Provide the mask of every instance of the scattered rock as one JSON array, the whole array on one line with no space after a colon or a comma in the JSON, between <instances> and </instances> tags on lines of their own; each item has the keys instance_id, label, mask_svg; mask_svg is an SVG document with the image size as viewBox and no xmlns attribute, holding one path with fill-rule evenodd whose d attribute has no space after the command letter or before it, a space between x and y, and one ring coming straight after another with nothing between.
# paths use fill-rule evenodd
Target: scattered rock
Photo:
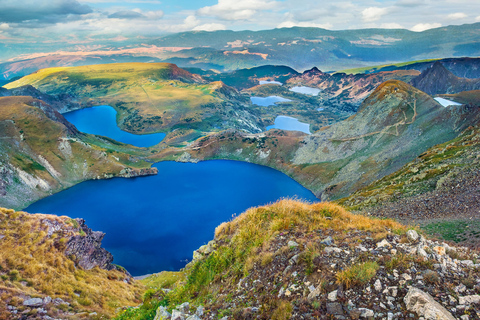
<instances>
[{"instance_id":1,"label":"scattered rock","mask_svg":"<svg viewBox=\"0 0 480 320\"><path fill-rule=\"evenodd\" d=\"M334 315L343 315L344 313L341 304L337 302L330 302L332 303L327 303L326 308L327 306L327 313Z\"/></svg>"},{"instance_id":2,"label":"scattered rock","mask_svg":"<svg viewBox=\"0 0 480 320\"><path fill-rule=\"evenodd\" d=\"M459 297L459 304L464 305L476 304L480 304L480 295L471 295L467 296Z\"/></svg>"},{"instance_id":3,"label":"scattered rock","mask_svg":"<svg viewBox=\"0 0 480 320\"><path fill-rule=\"evenodd\" d=\"M411 287L408 292L404 299L404 302L408 311L416 312L418 316L423 317L427 320L456 320L444 307L434 300L431 295L417 288Z\"/></svg>"},{"instance_id":4,"label":"scattered rock","mask_svg":"<svg viewBox=\"0 0 480 320\"><path fill-rule=\"evenodd\" d=\"M170 319L172 315L168 312L166 307L161 306L157 308L156 315L154 319L155 320L165 320Z\"/></svg>"},{"instance_id":5,"label":"scattered rock","mask_svg":"<svg viewBox=\"0 0 480 320\"><path fill-rule=\"evenodd\" d=\"M23 301L23 305L29 307L39 307L43 305L43 299L39 298L31 298Z\"/></svg>"},{"instance_id":6,"label":"scattered rock","mask_svg":"<svg viewBox=\"0 0 480 320\"><path fill-rule=\"evenodd\" d=\"M338 290L337 290L330 292L328 295L328 300L334 302L338 299L337 298Z\"/></svg>"},{"instance_id":7,"label":"scattered rock","mask_svg":"<svg viewBox=\"0 0 480 320\"><path fill-rule=\"evenodd\" d=\"M408 230L406 233L407 238L410 242L411 243L415 243L419 240L419 236L417 232L414 230Z\"/></svg>"},{"instance_id":8,"label":"scattered rock","mask_svg":"<svg viewBox=\"0 0 480 320\"><path fill-rule=\"evenodd\" d=\"M382 241L376 244L377 248L387 247L389 248L393 246L385 239L382 240Z\"/></svg>"},{"instance_id":9,"label":"scattered rock","mask_svg":"<svg viewBox=\"0 0 480 320\"><path fill-rule=\"evenodd\" d=\"M321 241L320 243L325 245L328 246L332 245L334 242L332 237L330 236L328 236L328 237Z\"/></svg>"},{"instance_id":10,"label":"scattered rock","mask_svg":"<svg viewBox=\"0 0 480 320\"><path fill-rule=\"evenodd\" d=\"M292 240L290 240L287 245L290 247L298 247L299 245L298 243Z\"/></svg>"}]
</instances>

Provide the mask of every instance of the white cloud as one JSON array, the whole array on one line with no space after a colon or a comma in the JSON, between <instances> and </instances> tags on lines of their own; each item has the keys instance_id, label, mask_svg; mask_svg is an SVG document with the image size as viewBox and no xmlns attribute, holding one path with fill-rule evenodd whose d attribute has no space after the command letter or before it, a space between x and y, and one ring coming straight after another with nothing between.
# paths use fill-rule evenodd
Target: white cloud
<instances>
[{"instance_id":1,"label":"white cloud","mask_svg":"<svg viewBox=\"0 0 480 320\"><path fill-rule=\"evenodd\" d=\"M389 8L372 7L371 7L364 9L362 12L362 17L363 21L367 22L371 22L379 20L381 17L388 13Z\"/></svg>"},{"instance_id":2,"label":"white cloud","mask_svg":"<svg viewBox=\"0 0 480 320\"><path fill-rule=\"evenodd\" d=\"M438 28L442 26L442 24L440 23L421 23L417 24L410 29L412 31L419 32L434 28Z\"/></svg>"},{"instance_id":3,"label":"white cloud","mask_svg":"<svg viewBox=\"0 0 480 320\"><path fill-rule=\"evenodd\" d=\"M267 10L275 8L278 4L278 1L258 0L218 0L218 4L211 6L207 6L199 9L198 12L199 15L208 16L214 16L220 19L227 20L247 20L253 17L258 11L263 10Z\"/></svg>"},{"instance_id":4,"label":"white cloud","mask_svg":"<svg viewBox=\"0 0 480 320\"><path fill-rule=\"evenodd\" d=\"M10 28L9 24L5 23L0 23L0 30L6 30Z\"/></svg>"},{"instance_id":5,"label":"white cloud","mask_svg":"<svg viewBox=\"0 0 480 320\"><path fill-rule=\"evenodd\" d=\"M277 26L277 28L282 28L301 27L311 27L329 29L333 28L333 25L330 23L326 23L322 24L313 22L300 22L288 21L284 21Z\"/></svg>"},{"instance_id":6,"label":"white cloud","mask_svg":"<svg viewBox=\"0 0 480 320\"><path fill-rule=\"evenodd\" d=\"M405 29L405 27L400 24L396 23L382 23L380 26L380 28L391 29Z\"/></svg>"},{"instance_id":7,"label":"white cloud","mask_svg":"<svg viewBox=\"0 0 480 320\"><path fill-rule=\"evenodd\" d=\"M456 13L453 13L448 15L447 18L451 20L458 20L466 18L468 16L464 13L460 12Z\"/></svg>"},{"instance_id":8,"label":"white cloud","mask_svg":"<svg viewBox=\"0 0 480 320\"><path fill-rule=\"evenodd\" d=\"M477 16L475 19L476 22L480 22L480 16Z\"/></svg>"},{"instance_id":9,"label":"white cloud","mask_svg":"<svg viewBox=\"0 0 480 320\"><path fill-rule=\"evenodd\" d=\"M211 31L222 30L226 30L226 26L224 24L216 23L206 23L208 24L203 24L195 27L191 30L198 31Z\"/></svg>"}]
</instances>

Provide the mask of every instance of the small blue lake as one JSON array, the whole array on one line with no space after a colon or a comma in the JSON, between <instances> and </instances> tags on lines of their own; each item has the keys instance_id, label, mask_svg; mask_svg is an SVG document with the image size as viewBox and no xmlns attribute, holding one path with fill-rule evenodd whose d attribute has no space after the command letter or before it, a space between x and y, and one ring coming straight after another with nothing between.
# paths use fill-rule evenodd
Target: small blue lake
<instances>
[{"instance_id":1,"label":"small blue lake","mask_svg":"<svg viewBox=\"0 0 480 320\"><path fill-rule=\"evenodd\" d=\"M274 105L279 102L287 102L292 101L292 100L277 96L271 96L267 97L250 97L252 104L255 104L261 106L269 106Z\"/></svg>"},{"instance_id":2,"label":"small blue lake","mask_svg":"<svg viewBox=\"0 0 480 320\"><path fill-rule=\"evenodd\" d=\"M305 133L310 134L310 129L309 131L310 124L301 122L297 119L292 117L286 116L277 116L274 122L274 125L269 126L266 128L267 130L275 128L278 129L293 131L300 131Z\"/></svg>"},{"instance_id":3,"label":"small blue lake","mask_svg":"<svg viewBox=\"0 0 480 320\"><path fill-rule=\"evenodd\" d=\"M270 84L283 85L282 82L276 81L270 81L263 80L259 81L260 86L261 85Z\"/></svg>"},{"instance_id":4,"label":"small blue lake","mask_svg":"<svg viewBox=\"0 0 480 320\"><path fill-rule=\"evenodd\" d=\"M159 171L158 175L128 179L120 178L84 182L66 190L43 199L30 206L24 210L31 213L45 213L84 218L88 226L96 231L106 232L102 245L114 255L114 263L124 266L132 275L136 276L166 270L178 270L185 266L185 260L191 260L193 251L213 238L215 229L220 223L230 220L234 214L239 214L251 207L271 203L283 197L295 197L311 201L319 201L311 192L286 175L271 168L243 162L220 160L193 163L162 162L154 165Z\"/></svg>"},{"instance_id":5,"label":"small blue lake","mask_svg":"<svg viewBox=\"0 0 480 320\"><path fill-rule=\"evenodd\" d=\"M162 141L166 134L162 133L143 135L132 134L122 130L117 126L116 119L116 110L110 106L97 106L89 108L74 111L63 114L64 117L70 122L76 126L79 131L86 133L104 136L114 139L121 142L139 147L149 147L157 144Z\"/></svg>"},{"instance_id":6,"label":"small blue lake","mask_svg":"<svg viewBox=\"0 0 480 320\"><path fill-rule=\"evenodd\" d=\"M318 95L321 89L309 87L303 86L297 86L292 88L288 90L290 91L303 94L315 96L319 96Z\"/></svg>"}]
</instances>

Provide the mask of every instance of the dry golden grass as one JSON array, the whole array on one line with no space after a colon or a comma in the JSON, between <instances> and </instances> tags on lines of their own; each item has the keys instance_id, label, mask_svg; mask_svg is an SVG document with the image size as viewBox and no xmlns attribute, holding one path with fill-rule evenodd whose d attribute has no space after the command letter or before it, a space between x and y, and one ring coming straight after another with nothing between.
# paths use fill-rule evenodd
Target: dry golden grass
<instances>
[{"instance_id":1,"label":"dry golden grass","mask_svg":"<svg viewBox=\"0 0 480 320\"><path fill-rule=\"evenodd\" d=\"M108 271L97 268L86 270L76 267L74 262L64 255L65 239L71 236L80 234L70 218L38 214L34 215L7 209L0 208L0 233L4 236L1 240L0 253L0 290L4 293L0 305L7 303L21 306L22 300L17 297L23 294L35 297L51 296L53 298L59 297L71 303L71 310L75 312L85 311L113 315L118 307L137 305L141 300L141 296L144 289L143 285L137 282L130 284L123 282L128 277L123 273L116 270ZM63 225L63 229L48 235L48 228L44 220L55 221Z\"/></svg>"},{"instance_id":2,"label":"dry golden grass","mask_svg":"<svg viewBox=\"0 0 480 320\"><path fill-rule=\"evenodd\" d=\"M290 199L285 199L277 202L271 205L250 209L232 221L224 223L216 228L215 235L218 239L234 236L235 242L242 243L248 243L252 241L259 244L273 236L275 232L295 227L305 231L309 232L319 229L332 229L338 231L353 229L368 231L374 234L384 234L389 230L394 230L406 232L406 227L395 221L388 219L383 220L371 218L361 215L352 214L338 205L331 203L318 203L312 204Z\"/></svg>"}]
</instances>

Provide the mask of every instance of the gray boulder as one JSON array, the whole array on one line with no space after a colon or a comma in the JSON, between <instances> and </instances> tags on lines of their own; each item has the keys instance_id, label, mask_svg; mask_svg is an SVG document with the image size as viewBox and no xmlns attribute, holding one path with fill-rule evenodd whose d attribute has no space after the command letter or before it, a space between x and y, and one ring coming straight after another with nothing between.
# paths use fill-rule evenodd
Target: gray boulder
<instances>
[{"instance_id":1,"label":"gray boulder","mask_svg":"<svg viewBox=\"0 0 480 320\"><path fill-rule=\"evenodd\" d=\"M33 307L39 307L43 305L43 299L39 298L32 298L24 301L23 304L24 306Z\"/></svg>"},{"instance_id":2,"label":"gray boulder","mask_svg":"<svg viewBox=\"0 0 480 320\"><path fill-rule=\"evenodd\" d=\"M419 317L423 317L427 320L456 320L444 307L434 300L432 296L425 292L417 288L411 287L404 299L404 302L408 311L416 312Z\"/></svg>"},{"instance_id":3,"label":"gray boulder","mask_svg":"<svg viewBox=\"0 0 480 320\"><path fill-rule=\"evenodd\" d=\"M166 307L161 306L157 308L156 315L154 319L155 320L164 320L171 319L171 314L168 312Z\"/></svg>"}]
</instances>

